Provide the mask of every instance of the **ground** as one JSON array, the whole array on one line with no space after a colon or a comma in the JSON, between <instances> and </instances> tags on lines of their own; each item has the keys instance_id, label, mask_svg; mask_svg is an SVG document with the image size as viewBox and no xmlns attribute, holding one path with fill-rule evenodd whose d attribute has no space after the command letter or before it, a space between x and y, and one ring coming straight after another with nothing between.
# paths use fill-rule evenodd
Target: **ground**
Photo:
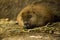
<instances>
[{"instance_id":1,"label":"ground","mask_svg":"<svg viewBox=\"0 0 60 40\"><path fill-rule=\"evenodd\" d=\"M18 26L17 21L13 21L13 20L8 21L8 19L0 19L0 40L59 40L60 38L60 23L58 22L51 25L47 25L42 27L31 29L21 29L19 25Z\"/></svg>"}]
</instances>

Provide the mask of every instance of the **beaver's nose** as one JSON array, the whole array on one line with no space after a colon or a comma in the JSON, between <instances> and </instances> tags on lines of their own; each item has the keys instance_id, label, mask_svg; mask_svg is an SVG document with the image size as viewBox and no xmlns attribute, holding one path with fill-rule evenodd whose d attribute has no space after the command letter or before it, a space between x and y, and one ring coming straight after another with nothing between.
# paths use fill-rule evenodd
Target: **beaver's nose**
<instances>
[{"instance_id":1,"label":"beaver's nose","mask_svg":"<svg viewBox=\"0 0 60 40\"><path fill-rule=\"evenodd\" d=\"M25 27L29 27L30 26L28 22L24 22Z\"/></svg>"}]
</instances>

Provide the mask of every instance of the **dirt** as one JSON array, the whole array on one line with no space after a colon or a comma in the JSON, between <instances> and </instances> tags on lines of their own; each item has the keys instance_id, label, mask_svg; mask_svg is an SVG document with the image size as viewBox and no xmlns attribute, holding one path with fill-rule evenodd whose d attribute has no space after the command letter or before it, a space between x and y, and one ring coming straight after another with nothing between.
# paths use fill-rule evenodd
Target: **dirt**
<instances>
[{"instance_id":1,"label":"dirt","mask_svg":"<svg viewBox=\"0 0 60 40\"><path fill-rule=\"evenodd\" d=\"M1 39L4 40L60 40L60 36L56 35L54 36L50 34L40 33L36 33L32 32L34 33L24 33L20 35L8 37Z\"/></svg>"},{"instance_id":2,"label":"dirt","mask_svg":"<svg viewBox=\"0 0 60 40\"><path fill-rule=\"evenodd\" d=\"M60 40L60 23L55 23L51 25L47 25L42 27L31 29L21 29L19 25L18 26L17 21L13 21L13 20L8 21L8 19L0 19L0 40Z\"/></svg>"}]
</instances>

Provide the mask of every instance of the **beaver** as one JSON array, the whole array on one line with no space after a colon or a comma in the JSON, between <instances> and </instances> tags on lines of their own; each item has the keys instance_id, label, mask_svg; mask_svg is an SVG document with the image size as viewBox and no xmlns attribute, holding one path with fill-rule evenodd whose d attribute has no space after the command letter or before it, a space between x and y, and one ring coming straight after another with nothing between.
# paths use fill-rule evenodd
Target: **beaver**
<instances>
[{"instance_id":1,"label":"beaver","mask_svg":"<svg viewBox=\"0 0 60 40\"><path fill-rule=\"evenodd\" d=\"M28 5L23 9L21 11L18 15L17 18L18 24L23 28L27 28L28 29L38 27L44 26L49 23L55 22L57 18L55 16L53 10L50 9L52 9L50 5L49 7L48 5L44 3L39 3L41 4L36 4Z\"/></svg>"}]
</instances>

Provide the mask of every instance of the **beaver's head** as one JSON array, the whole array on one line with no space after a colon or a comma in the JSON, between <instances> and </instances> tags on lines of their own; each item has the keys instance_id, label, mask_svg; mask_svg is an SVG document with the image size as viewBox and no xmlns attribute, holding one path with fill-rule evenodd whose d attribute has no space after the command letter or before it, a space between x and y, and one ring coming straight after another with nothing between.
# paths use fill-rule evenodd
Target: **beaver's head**
<instances>
[{"instance_id":1,"label":"beaver's head","mask_svg":"<svg viewBox=\"0 0 60 40\"><path fill-rule=\"evenodd\" d=\"M43 26L45 25L52 20L52 15L50 11L47 7L43 6L36 5L38 6L35 5L33 6L28 6L22 10L20 14L21 18L21 19L23 22L25 28L31 28Z\"/></svg>"}]
</instances>

